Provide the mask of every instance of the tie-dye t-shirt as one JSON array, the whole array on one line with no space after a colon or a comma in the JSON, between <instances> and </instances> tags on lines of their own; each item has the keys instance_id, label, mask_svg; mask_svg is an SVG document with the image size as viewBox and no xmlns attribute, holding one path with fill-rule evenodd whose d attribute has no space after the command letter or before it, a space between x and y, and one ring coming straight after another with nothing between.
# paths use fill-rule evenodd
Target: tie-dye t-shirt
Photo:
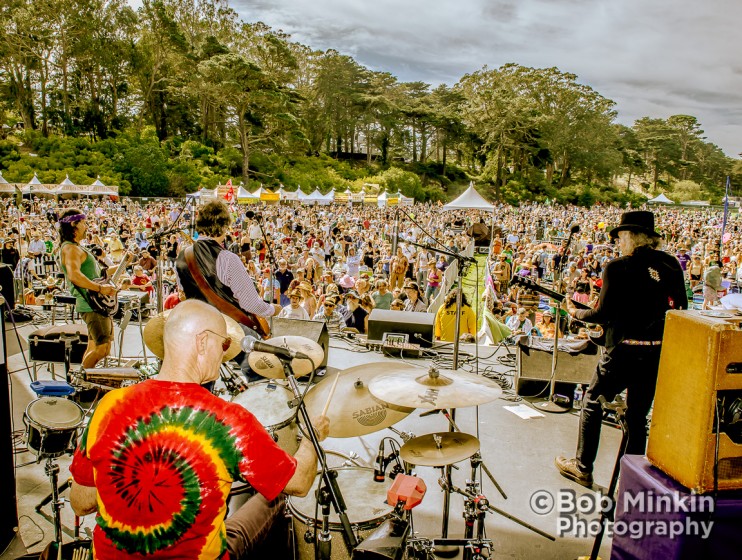
<instances>
[{"instance_id":1,"label":"tie-dye t-shirt","mask_svg":"<svg viewBox=\"0 0 742 560\"><path fill-rule=\"evenodd\" d=\"M112 391L101 400L83 435L71 467L74 480L81 485L97 487L98 514L93 543L95 559L133 558L150 559L214 559L227 557L225 528L226 500L233 480L247 481L269 501L278 496L296 470L296 460L280 448L252 414L239 406L219 399L197 384L149 380L136 385Z\"/></svg>"}]
</instances>

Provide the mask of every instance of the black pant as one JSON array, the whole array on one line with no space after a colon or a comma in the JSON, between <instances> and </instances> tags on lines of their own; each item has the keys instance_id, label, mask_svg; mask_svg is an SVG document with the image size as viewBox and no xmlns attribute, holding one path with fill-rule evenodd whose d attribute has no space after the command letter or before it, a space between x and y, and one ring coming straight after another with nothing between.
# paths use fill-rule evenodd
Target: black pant
<instances>
[{"instance_id":1,"label":"black pant","mask_svg":"<svg viewBox=\"0 0 742 560\"><path fill-rule=\"evenodd\" d=\"M627 403L626 418L628 434L627 454L645 454L647 434L646 428L647 416L654 398L661 348L660 346L632 346L619 344L618 346L606 351L598 366L585 396L580 421L579 439L576 458L581 469L592 472L600 441L602 422L602 408L597 399L601 394L609 402L627 388Z\"/></svg>"}]
</instances>

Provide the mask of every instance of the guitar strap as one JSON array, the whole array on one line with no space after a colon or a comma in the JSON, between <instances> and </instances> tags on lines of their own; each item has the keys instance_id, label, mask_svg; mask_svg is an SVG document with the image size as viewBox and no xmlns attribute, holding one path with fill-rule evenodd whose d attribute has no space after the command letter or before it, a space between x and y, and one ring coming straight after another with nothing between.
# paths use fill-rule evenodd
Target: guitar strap
<instances>
[{"instance_id":1,"label":"guitar strap","mask_svg":"<svg viewBox=\"0 0 742 560\"><path fill-rule=\"evenodd\" d=\"M190 273L202 293L208 302L215 307L221 312L239 323L249 326L256 322L241 309L220 297L209 284L203 275L196 261L193 251L193 247L190 246L184 249L184 257Z\"/></svg>"}]
</instances>

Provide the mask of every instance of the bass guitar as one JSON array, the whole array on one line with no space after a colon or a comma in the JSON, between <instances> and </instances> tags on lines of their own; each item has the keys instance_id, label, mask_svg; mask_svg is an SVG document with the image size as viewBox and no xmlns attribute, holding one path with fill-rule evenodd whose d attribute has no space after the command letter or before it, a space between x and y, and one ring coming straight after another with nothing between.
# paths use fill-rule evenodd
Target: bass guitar
<instances>
[{"instance_id":1,"label":"bass guitar","mask_svg":"<svg viewBox=\"0 0 742 560\"><path fill-rule=\"evenodd\" d=\"M118 293L115 292L111 295L104 295L99 292L87 290L86 300L94 312L109 317L114 315L118 310ZM127 251L124 255L120 263L112 276L108 278L104 276L92 281L100 285L111 285L116 287L119 279L133 259L133 254Z\"/></svg>"},{"instance_id":2,"label":"bass guitar","mask_svg":"<svg viewBox=\"0 0 742 560\"><path fill-rule=\"evenodd\" d=\"M568 296L539 284L533 279L516 275L512 279L510 285L516 285L529 291L539 293L548 297L561 304ZM580 322L588 326L588 334L591 341L597 345L601 346L605 346L605 335L601 326L587 323L581 320ZM580 309L593 309L590 307L580 302L572 300L573 305ZM579 321L577 318L572 320Z\"/></svg>"}]
</instances>

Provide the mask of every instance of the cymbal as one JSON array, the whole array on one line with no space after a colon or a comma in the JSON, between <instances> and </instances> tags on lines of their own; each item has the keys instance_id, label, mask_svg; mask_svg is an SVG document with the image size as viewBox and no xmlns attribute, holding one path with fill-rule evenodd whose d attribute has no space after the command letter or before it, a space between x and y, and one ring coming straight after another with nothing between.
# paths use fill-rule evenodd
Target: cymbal
<instances>
[{"instance_id":1,"label":"cymbal","mask_svg":"<svg viewBox=\"0 0 742 560\"><path fill-rule=\"evenodd\" d=\"M470 457L480 449L480 443L478 439L471 435L459 432L445 432L424 435L411 439L401 447L400 455L405 462L420 466L430 466L435 467L449 465L461 461Z\"/></svg>"},{"instance_id":2,"label":"cymbal","mask_svg":"<svg viewBox=\"0 0 742 560\"><path fill-rule=\"evenodd\" d=\"M163 339L164 327L171 310L167 310L150 318L144 328L143 335L144 342L149 350L160 359L164 359L164 344ZM227 326L227 335L232 341L231 345L222 358L222 362L226 362L232 359L241 352L240 344L245 335L239 324L232 318L222 314Z\"/></svg>"},{"instance_id":3,"label":"cymbal","mask_svg":"<svg viewBox=\"0 0 742 560\"><path fill-rule=\"evenodd\" d=\"M408 416L414 409L389 404L374 397L368 389L369 382L389 369L389 363L381 362L361 365L342 370L339 374L338 381L326 415L330 421L329 437L340 438L356 437L372 433L391 426ZM311 416L320 415L337 376L329 374L306 395L305 404ZM415 367L399 364L394 367Z\"/></svg>"},{"instance_id":4,"label":"cymbal","mask_svg":"<svg viewBox=\"0 0 742 560\"><path fill-rule=\"evenodd\" d=\"M435 368L427 370L416 368L396 371L374 378L369 384L369 390L377 398L385 402L399 406L429 409L454 408L480 405L494 400L501 396L503 390L494 382L484 377L461 371L440 371Z\"/></svg>"},{"instance_id":5,"label":"cymbal","mask_svg":"<svg viewBox=\"0 0 742 560\"><path fill-rule=\"evenodd\" d=\"M290 335L269 338L266 343L303 353L310 357L312 361L296 358L292 360L291 364L295 377L301 377L313 372L313 365L318 366L323 361L324 353L322 348L317 342L305 337ZM284 371L282 362L274 355L262 352L253 351L248 354L248 363L255 373L267 378L276 379L285 379Z\"/></svg>"}]
</instances>

